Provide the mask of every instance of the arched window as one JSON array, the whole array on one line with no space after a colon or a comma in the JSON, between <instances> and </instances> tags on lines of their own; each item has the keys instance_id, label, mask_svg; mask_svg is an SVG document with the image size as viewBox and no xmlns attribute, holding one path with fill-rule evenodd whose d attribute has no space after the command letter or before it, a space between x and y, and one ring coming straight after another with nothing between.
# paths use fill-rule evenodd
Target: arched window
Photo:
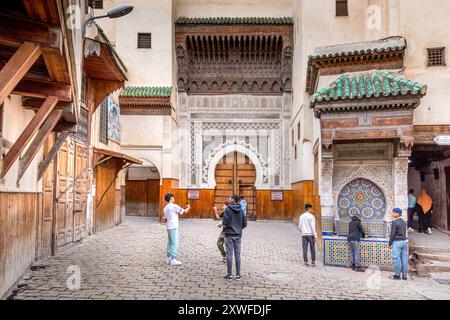
<instances>
[{"instance_id":1,"label":"arched window","mask_svg":"<svg viewBox=\"0 0 450 320\"><path fill-rule=\"evenodd\" d=\"M361 218L370 219L382 219L386 211L386 203L385 198L381 190L372 182L363 178L358 178L345 185L339 194L337 203L338 213L340 218L348 218L354 215L356 215Z\"/></svg>"}]
</instances>

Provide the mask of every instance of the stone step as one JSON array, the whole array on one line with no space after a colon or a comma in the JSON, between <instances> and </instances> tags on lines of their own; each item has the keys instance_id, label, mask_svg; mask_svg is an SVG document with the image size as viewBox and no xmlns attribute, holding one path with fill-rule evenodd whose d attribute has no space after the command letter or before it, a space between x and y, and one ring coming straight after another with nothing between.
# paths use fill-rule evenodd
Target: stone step
<instances>
[{"instance_id":1,"label":"stone step","mask_svg":"<svg viewBox=\"0 0 450 320\"><path fill-rule=\"evenodd\" d=\"M450 254L434 254L417 252L415 253L417 254L419 259L421 260L426 259L424 260L439 261L450 261Z\"/></svg>"},{"instance_id":2,"label":"stone step","mask_svg":"<svg viewBox=\"0 0 450 320\"><path fill-rule=\"evenodd\" d=\"M434 254L450 254L450 247L445 247L425 246L415 246L413 245L411 246L415 253Z\"/></svg>"},{"instance_id":3,"label":"stone step","mask_svg":"<svg viewBox=\"0 0 450 320\"><path fill-rule=\"evenodd\" d=\"M433 273L450 272L450 262L442 261L432 261L424 263L420 263L416 265L416 269L419 276L430 276L431 273Z\"/></svg>"}]
</instances>

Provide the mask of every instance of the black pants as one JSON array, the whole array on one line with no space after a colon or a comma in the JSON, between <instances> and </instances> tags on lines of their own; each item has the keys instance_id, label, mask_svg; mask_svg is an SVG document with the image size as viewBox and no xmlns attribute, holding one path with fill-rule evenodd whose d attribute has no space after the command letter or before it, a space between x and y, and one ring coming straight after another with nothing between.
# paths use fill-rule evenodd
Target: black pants
<instances>
[{"instance_id":1,"label":"black pants","mask_svg":"<svg viewBox=\"0 0 450 320\"><path fill-rule=\"evenodd\" d=\"M419 231L425 231L429 228L431 228L431 212L426 213L428 214L419 213Z\"/></svg>"},{"instance_id":2,"label":"black pants","mask_svg":"<svg viewBox=\"0 0 450 320\"><path fill-rule=\"evenodd\" d=\"M306 235L308 236L302 236L303 257L305 263L308 262L307 252L308 246L308 242L310 247L311 253L311 258L312 262L315 262L315 243L314 236L310 235Z\"/></svg>"},{"instance_id":3,"label":"black pants","mask_svg":"<svg viewBox=\"0 0 450 320\"><path fill-rule=\"evenodd\" d=\"M414 222L414 208L408 208L407 210L408 216L407 227L409 228L413 228Z\"/></svg>"}]
</instances>

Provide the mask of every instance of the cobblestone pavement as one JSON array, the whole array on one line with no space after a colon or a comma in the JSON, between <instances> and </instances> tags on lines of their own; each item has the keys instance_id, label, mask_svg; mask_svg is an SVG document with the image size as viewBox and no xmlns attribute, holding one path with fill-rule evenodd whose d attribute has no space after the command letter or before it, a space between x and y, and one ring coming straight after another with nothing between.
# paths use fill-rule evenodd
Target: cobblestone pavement
<instances>
[{"instance_id":1,"label":"cobblestone pavement","mask_svg":"<svg viewBox=\"0 0 450 320\"><path fill-rule=\"evenodd\" d=\"M420 299L426 298L413 289L416 284L427 285L426 278L404 281L394 281L387 279L390 273L375 271L356 273L346 268L324 267L320 262L316 268L302 266L299 232L294 224L279 222L250 222L245 232L242 243L242 282L225 283L225 267L215 244L219 232L213 220L198 220L182 221L180 225L180 248L179 259L184 263L180 267L171 267L165 264L166 231L161 224L140 218L128 218L124 224L89 237L84 241L63 247L56 256L40 260L21 280L20 289L10 298L19 299L232 299ZM81 274L80 290L68 289L67 281L72 279L78 267Z\"/></svg>"}]
</instances>

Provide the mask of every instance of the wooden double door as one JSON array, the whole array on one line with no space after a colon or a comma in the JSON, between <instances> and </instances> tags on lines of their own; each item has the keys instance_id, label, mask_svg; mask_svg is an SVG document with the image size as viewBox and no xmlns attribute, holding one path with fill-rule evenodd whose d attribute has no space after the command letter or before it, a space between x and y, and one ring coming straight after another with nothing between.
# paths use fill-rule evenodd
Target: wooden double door
<instances>
[{"instance_id":1,"label":"wooden double door","mask_svg":"<svg viewBox=\"0 0 450 320\"><path fill-rule=\"evenodd\" d=\"M135 216L141 216L158 217L159 209L160 179L149 179L147 180L126 180L126 193L125 197L126 201L126 215Z\"/></svg>"},{"instance_id":2,"label":"wooden double door","mask_svg":"<svg viewBox=\"0 0 450 320\"><path fill-rule=\"evenodd\" d=\"M216 167L215 174L216 185L215 194L215 204L220 214L222 211L223 203L229 200L230 195L235 194L242 195L247 202L247 215L250 218L256 218L256 191L255 187L256 177L256 172L255 167L248 157L238 152L236 152L225 155Z\"/></svg>"}]
</instances>

